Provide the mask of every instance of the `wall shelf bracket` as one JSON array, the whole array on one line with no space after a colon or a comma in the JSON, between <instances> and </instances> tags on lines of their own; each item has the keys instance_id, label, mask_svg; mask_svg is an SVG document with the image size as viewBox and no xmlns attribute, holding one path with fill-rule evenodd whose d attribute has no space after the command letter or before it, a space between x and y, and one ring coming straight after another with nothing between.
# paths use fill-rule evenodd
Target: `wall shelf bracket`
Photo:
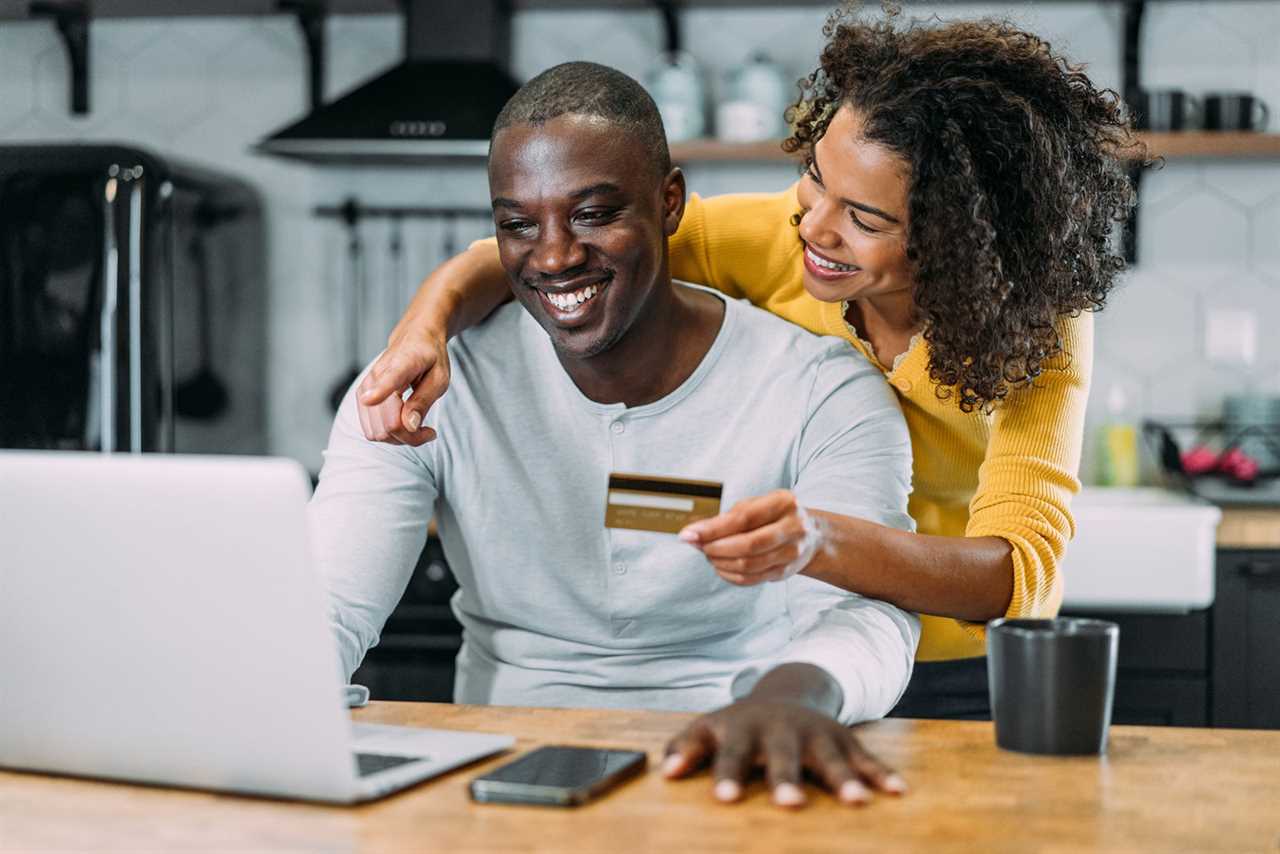
<instances>
[{"instance_id":1,"label":"wall shelf bracket","mask_svg":"<svg viewBox=\"0 0 1280 854\"><path fill-rule=\"evenodd\" d=\"M281 11L295 16L304 41L308 62L309 95L311 108L315 109L323 104L327 61L326 25L328 10L323 0L278 0L277 8Z\"/></svg>"},{"instance_id":2,"label":"wall shelf bracket","mask_svg":"<svg viewBox=\"0 0 1280 854\"><path fill-rule=\"evenodd\" d=\"M90 19L88 0L34 0L28 6L28 14L32 17L48 17L52 18L66 49L70 66L70 109L73 114L84 115L90 112L88 70Z\"/></svg>"},{"instance_id":3,"label":"wall shelf bracket","mask_svg":"<svg viewBox=\"0 0 1280 854\"><path fill-rule=\"evenodd\" d=\"M679 10L676 0L654 0L654 4L662 17L664 34L664 52L673 55L683 50L683 41L679 18Z\"/></svg>"},{"instance_id":4,"label":"wall shelf bracket","mask_svg":"<svg viewBox=\"0 0 1280 854\"><path fill-rule=\"evenodd\" d=\"M1141 30L1145 7L1145 0L1125 0L1123 7L1122 70L1122 92L1131 116L1135 116L1141 101ZM1125 224L1121 239L1125 261L1133 265L1137 259L1137 241L1140 189L1145 168L1140 161L1129 166L1129 176L1132 182L1135 200L1135 206Z\"/></svg>"}]
</instances>

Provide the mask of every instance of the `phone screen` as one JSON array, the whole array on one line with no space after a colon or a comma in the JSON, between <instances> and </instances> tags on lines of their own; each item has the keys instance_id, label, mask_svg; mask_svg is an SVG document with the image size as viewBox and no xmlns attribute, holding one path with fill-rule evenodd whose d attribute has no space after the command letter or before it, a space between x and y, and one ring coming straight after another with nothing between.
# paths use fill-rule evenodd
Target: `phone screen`
<instances>
[{"instance_id":1,"label":"phone screen","mask_svg":"<svg viewBox=\"0 0 1280 854\"><path fill-rule=\"evenodd\" d=\"M472 792L478 799L550 802L578 801L616 781L620 781L644 768L647 756L643 752L559 746L548 746L536 750L473 781Z\"/></svg>"}]
</instances>

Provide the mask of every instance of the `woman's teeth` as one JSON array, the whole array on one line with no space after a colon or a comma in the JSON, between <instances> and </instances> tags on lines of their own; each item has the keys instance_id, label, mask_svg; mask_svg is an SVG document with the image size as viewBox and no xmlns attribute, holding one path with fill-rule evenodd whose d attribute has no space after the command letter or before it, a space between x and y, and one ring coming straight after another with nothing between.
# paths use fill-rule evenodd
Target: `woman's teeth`
<instances>
[{"instance_id":1,"label":"woman's teeth","mask_svg":"<svg viewBox=\"0 0 1280 854\"><path fill-rule=\"evenodd\" d=\"M859 270L858 266L841 264L822 258L806 248L806 253L811 262L817 266L826 269L842 272L853 272Z\"/></svg>"},{"instance_id":2,"label":"woman's teeth","mask_svg":"<svg viewBox=\"0 0 1280 854\"><path fill-rule=\"evenodd\" d=\"M573 292L563 293L544 293L548 300L561 311L568 311L589 300L602 290L602 285L594 284Z\"/></svg>"}]
</instances>

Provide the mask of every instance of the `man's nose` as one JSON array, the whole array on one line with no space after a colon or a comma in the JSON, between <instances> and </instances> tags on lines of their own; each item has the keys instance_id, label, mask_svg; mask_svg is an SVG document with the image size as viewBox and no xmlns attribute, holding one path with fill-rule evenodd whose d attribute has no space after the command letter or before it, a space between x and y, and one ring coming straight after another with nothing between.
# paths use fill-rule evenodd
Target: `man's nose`
<instances>
[{"instance_id":1,"label":"man's nose","mask_svg":"<svg viewBox=\"0 0 1280 854\"><path fill-rule=\"evenodd\" d=\"M579 240L573 229L566 224L558 224L552 223L541 229L531 261L536 272L549 276L559 275L584 265L588 259L586 249Z\"/></svg>"}]
</instances>

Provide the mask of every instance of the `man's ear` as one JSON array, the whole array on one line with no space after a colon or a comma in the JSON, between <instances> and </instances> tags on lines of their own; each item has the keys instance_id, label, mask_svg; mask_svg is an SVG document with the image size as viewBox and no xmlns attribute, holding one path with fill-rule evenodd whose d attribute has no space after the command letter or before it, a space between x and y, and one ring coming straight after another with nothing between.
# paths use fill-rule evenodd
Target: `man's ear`
<instances>
[{"instance_id":1,"label":"man's ear","mask_svg":"<svg viewBox=\"0 0 1280 854\"><path fill-rule=\"evenodd\" d=\"M663 178L662 191L665 235L669 237L675 233L679 226L685 210L686 186L685 176L680 168L675 167Z\"/></svg>"}]
</instances>

